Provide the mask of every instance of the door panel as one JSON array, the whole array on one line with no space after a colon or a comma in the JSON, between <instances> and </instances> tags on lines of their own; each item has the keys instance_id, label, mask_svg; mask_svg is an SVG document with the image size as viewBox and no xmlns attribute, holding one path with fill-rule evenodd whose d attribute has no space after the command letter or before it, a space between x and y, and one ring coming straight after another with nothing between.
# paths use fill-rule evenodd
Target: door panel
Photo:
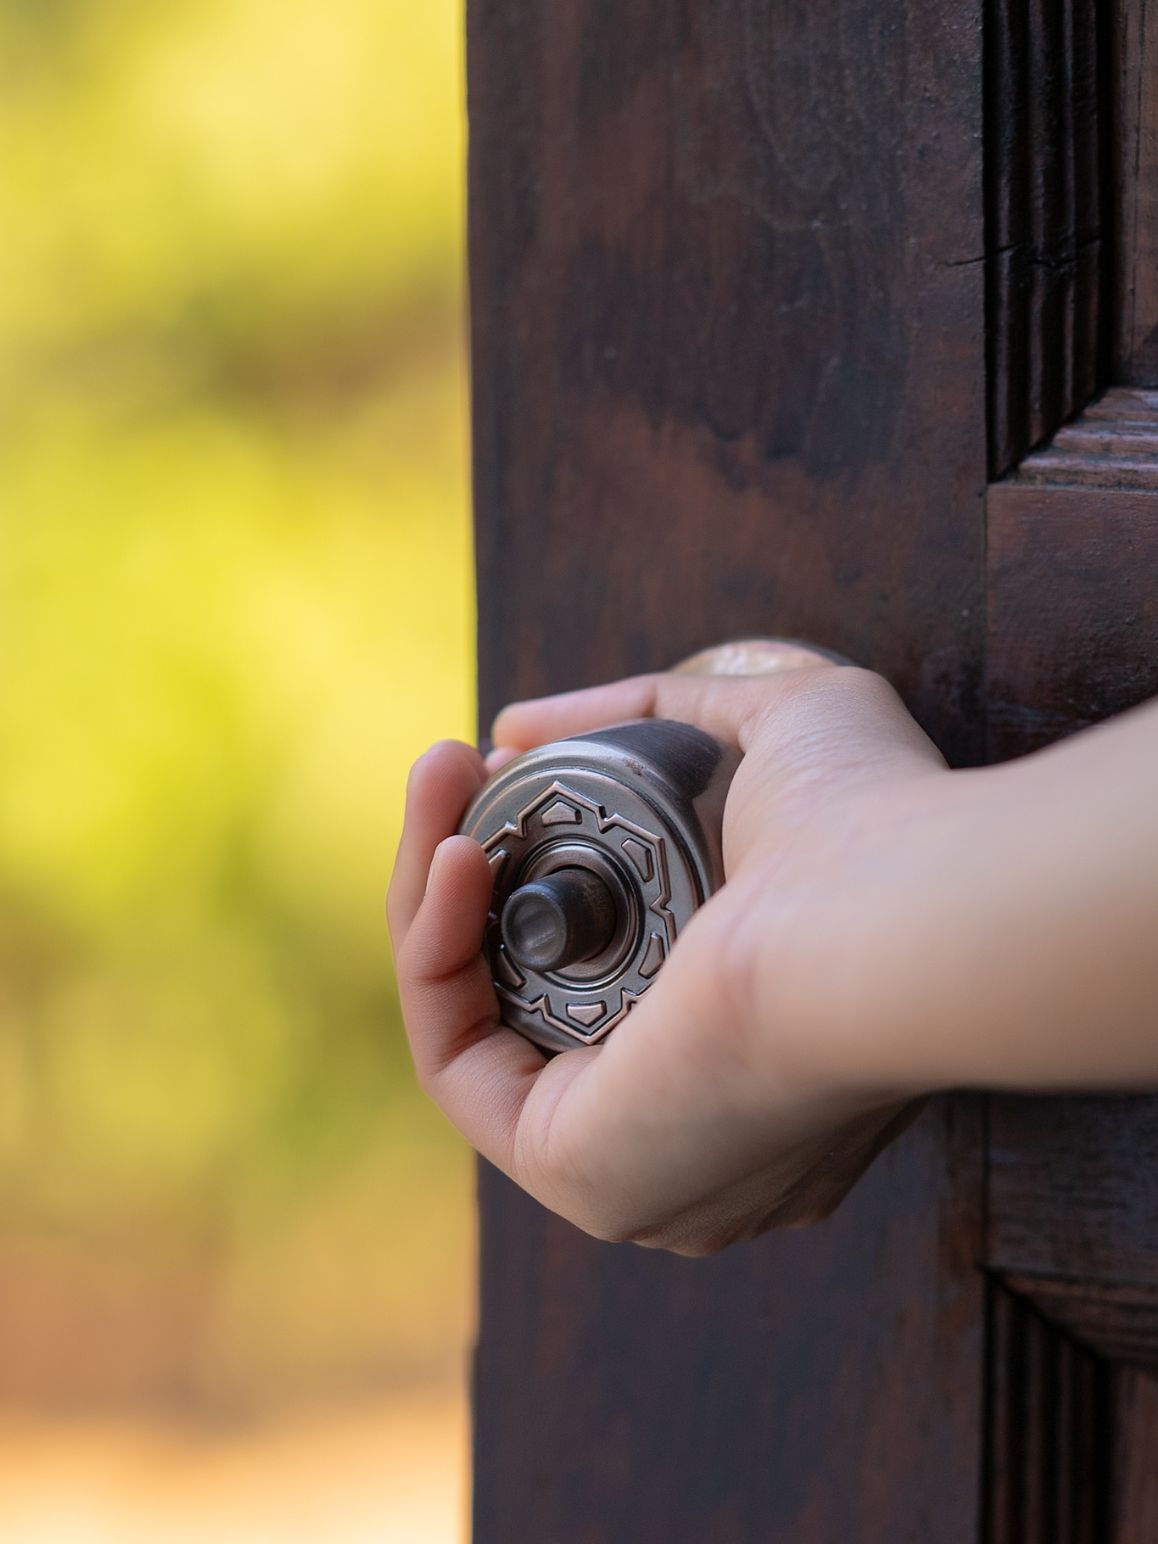
<instances>
[{"instance_id":1,"label":"door panel","mask_svg":"<svg viewBox=\"0 0 1158 1544\"><path fill-rule=\"evenodd\" d=\"M468 13L475 470L480 608L480 686L484 716L511 695L663 666L712 641L771 630L814 638L887 672L956 760L979 759L983 505L986 462L979 17L968 4L907 3L897 17L866 5L673 0L472 1Z\"/></svg>"},{"instance_id":2,"label":"door panel","mask_svg":"<svg viewBox=\"0 0 1158 1544\"><path fill-rule=\"evenodd\" d=\"M962 761L979 756L980 602L985 444L979 31L967 5L917 5L901 23L860 6L638 3L474 1L470 10L471 194L476 487L483 720L506 698L663 666L719 638L774 631L816 637L890 673L940 740ZM921 1540L973 1544L979 1507L984 1291L980 1272L981 1133L975 1100L939 1101L880 1163L833 1222L696 1263L590 1242L484 1169L481 1181L481 1327L477 1362L475 1527L478 1544L639 1544Z\"/></svg>"},{"instance_id":3,"label":"door panel","mask_svg":"<svg viewBox=\"0 0 1158 1544\"><path fill-rule=\"evenodd\" d=\"M481 1332L475 1368L475 1539L486 1544L581 1540L586 1544L847 1540L976 1540L983 1357L977 1102L941 1101L875 1167L835 1219L819 1228L774 1236L703 1262L596 1243L546 1213L489 1169L481 1176Z\"/></svg>"},{"instance_id":4,"label":"door panel","mask_svg":"<svg viewBox=\"0 0 1158 1544\"><path fill-rule=\"evenodd\" d=\"M861 3L652 0L468 0L473 383L482 722L508 699L660 667L719 639L771 632L815 638L885 672L956 764L1022 753L1158 690L1158 525L1153 383L1154 123L1146 0ZM830 1544L976 1544L1135 1544L1154 1515L1151 1332L1158 1319L1158 1223L1144 1179L1155 1139L1155 1102L994 1100L937 1099L828 1223L695 1263L591 1242L481 1167L481 1322L476 1365L475 1536L479 1544Z\"/></svg>"},{"instance_id":5,"label":"door panel","mask_svg":"<svg viewBox=\"0 0 1158 1544\"><path fill-rule=\"evenodd\" d=\"M1029 751L1158 694L1158 393L1128 394L1138 406L1124 407L1125 392L1115 391L1057 436L1051 447L1026 461L1015 477L992 487L989 496L989 595L988 599L989 749L993 760ZM1103 410L1114 415L1111 428L1097 415Z\"/></svg>"}]
</instances>

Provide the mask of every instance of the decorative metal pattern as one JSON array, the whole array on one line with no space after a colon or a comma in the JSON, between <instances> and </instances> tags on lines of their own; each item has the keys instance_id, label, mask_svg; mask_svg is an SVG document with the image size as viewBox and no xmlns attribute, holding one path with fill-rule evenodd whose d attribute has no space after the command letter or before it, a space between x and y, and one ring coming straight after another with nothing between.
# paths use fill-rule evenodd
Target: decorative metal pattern
<instances>
[{"instance_id":1,"label":"decorative metal pattern","mask_svg":"<svg viewBox=\"0 0 1158 1544\"><path fill-rule=\"evenodd\" d=\"M520 1014L537 1015L550 1027L588 1043L605 1036L624 1016L651 980L639 969L657 941L664 958L677 937L677 923L670 906L671 892L667 839L658 831L649 831L619 813L611 812L575 787L555 781L483 844L487 851L519 859L510 872L528 871L527 857L541 845L545 832L564 825L568 833L567 856L572 863L582 862L582 852L573 850L574 839L586 837L592 847L627 858L640 886L639 902L658 930L645 932L636 926L637 941L611 979L596 979L580 994L580 983L563 975L521 972L501 938L491 941L492 952L504 962L496 975L496 989ZM501 907L513 886L497 886L490 924L497 927ZM575 780L589 781L579 773Z\"/></svg>"},{"instance_id":2,"label":"decorative metal pattern","mask_svg":"<svg viewBox=\"0 0 1158 1544\"><path fill-rule=\"evenodd\" d=\"M655 980L688 920L721 880L720 841L723 801L737 758L691 727L655 722L545 747L509 764L479 795L462 826L487 851L495 887L484 943L505 1022L549 1050L598 1042L618 1026ZM597 876L612 907L613 926L594 957L570 961L556 969L535 969L519 956L503 926L504 909L517 893L524 902L530 888L577 870Z\"/></svg>"}]
</instances>

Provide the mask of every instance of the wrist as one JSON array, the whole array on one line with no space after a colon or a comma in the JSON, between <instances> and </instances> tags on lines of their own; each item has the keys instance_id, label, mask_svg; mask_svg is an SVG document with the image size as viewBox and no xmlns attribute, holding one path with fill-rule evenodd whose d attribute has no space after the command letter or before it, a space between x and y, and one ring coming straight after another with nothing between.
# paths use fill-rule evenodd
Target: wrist
<instances>
[{"instance_id":1,"label":"wrist","mask_svg":"<svg viewBox=\"0 0 1158 1544\"><path fill-rule=\"evenodd\" d=\"M944 997L940 977L949 967L935 943L956 925L948 914L966 904L956 887L943 884L956 827L969 824L964 807L974 797L956 773L933 767L914 776L856 790L813 809L794 840L763 856L753 886L756 895L751 914L752 997L769 1060L769 1077L808 1098L839 1100L851 1108L883 1107L922 1098L953 1083L951 1065L932 1052L926 1011L930 996ZM926 914L940 889L937 924Z\"/></svg>"},{"instance_id":2,"label":"wrist","mask_svg":"<svg viewBox=\"0 0 1158 1544\"><path fill-rule=\"evenodd\" d=\"M1002 766L946 774L907 791L904 816L871 815L878 838L870 865L850 883L849 945L842 982L844 1001L831 1048L856 1080L924 1089L969 1086L1047 1090L1149 1086L1158 1072L1153 1002L1158 998L1158 968L1152 941L1158 921L1158 820L1145 761L1122 755L1109 729Z\"/></svg>"}]
</instances>

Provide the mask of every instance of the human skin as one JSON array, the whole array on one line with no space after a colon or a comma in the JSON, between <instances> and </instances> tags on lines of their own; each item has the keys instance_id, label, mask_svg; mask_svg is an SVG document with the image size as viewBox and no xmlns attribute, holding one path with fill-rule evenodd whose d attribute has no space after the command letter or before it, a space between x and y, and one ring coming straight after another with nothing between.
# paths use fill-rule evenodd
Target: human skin
<instances>
[{"instance_id":1,"label":"human skin","mask_svg":"<svg viewBox=\"0 0 1158 1544\"><path fill-rule=\"evenodd\" d=\"M505 708L494 724L492 758L456 741L439 743L414 766L388 908L403 1015L420 1083L469 1142L544 1204L595 1236L701 1256L774 1227L824 1218L929 1093L962 1086L1047 1090L1158 1086L1158 702L1003 767L952 772L882 677L828 662L752 678L659 674ZM480 948L492 883L481 847L452 832L487 775L518 751L596 727L651 715L693 723L744 752L724 812L725 883L686 927L663 971L623 1025L603 1043L550 1058L503 1025Z\"/></svg>"}]
</instances>

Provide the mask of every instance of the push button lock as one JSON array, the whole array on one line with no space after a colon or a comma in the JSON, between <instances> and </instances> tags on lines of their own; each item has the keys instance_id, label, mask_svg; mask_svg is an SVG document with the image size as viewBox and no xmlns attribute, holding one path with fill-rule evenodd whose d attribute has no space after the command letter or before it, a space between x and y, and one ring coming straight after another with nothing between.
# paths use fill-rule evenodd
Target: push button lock
<instances>
[{"instance_id":1,"label":"push button lock","mask_svg":"<svg viewBox=\"0 0 1158 1544\"><path fill-rule=\"evenodd\" d=\"M518 888L507 901L499 919L503 944L515 965L538 971L560 971L602 954L623 923L623 909L618 907L610 888L593 870L578 867L564 869Z\"/></svg>"},{"instance_id":2,"label":"push button lock","mask_svg":"<svg viewBox=\"0 0 1158 1544\"><path fill-rule=\"evenodd\" d=\"M721 835L724 801L740 756L691 725L661 720L642 720L541 747L511 762L480 791L460 828L485 848L495 887L484 945L505 1022L549 1051L598 1042L620 1023L648 989L693 913L723 881Z\"/></svg>"}]
</instances>

